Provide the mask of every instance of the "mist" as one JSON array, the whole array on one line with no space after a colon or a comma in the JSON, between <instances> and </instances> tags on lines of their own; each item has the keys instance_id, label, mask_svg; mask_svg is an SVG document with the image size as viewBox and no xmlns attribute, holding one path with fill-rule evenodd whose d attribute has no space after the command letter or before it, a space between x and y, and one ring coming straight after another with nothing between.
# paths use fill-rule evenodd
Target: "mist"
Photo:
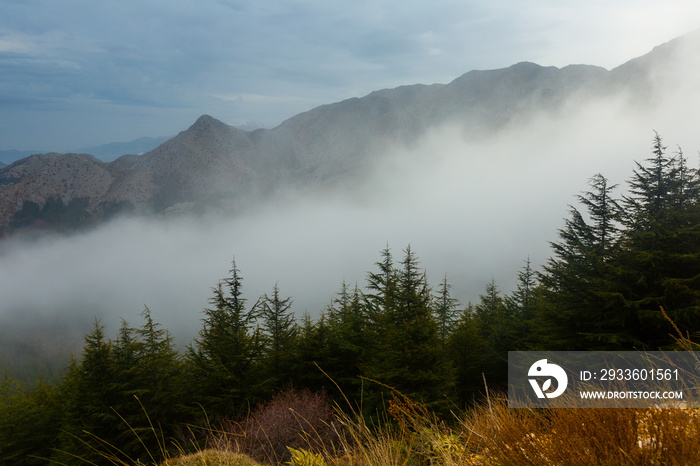
<instances>
[{"instance_id":1,"label":"mist","mask_svg":"<svg viewBox=\"0 0 700 466\"><path fill-rule=\"evenodd\" d=\"M572 101L556 115L535 112L527 122L512 126L487 137L471 140L457 123L435 128L411 146L398 145L376 156L369 173L360 183L333 190L286 192L233 218L218 214L175 218L124 218L72 236L48 236L32 240L16 238L0 243L0 324L4 328L43 328L65 334L80 324L87 330L96 318L107 327L109 336L114 336L121 319L140 326L140 314L147 305L156 321L172 332L178 345L187 345L200 329L202 313L218 280L227 277L234 256L243 277L243 292L250 305L277 284L283 297L290 296L298 318L306 311L315 319L343 284L362 286L387 244L398 261L409 243L434 287L447 275L454 296L464 304L477 301L486 284L493 279L504 294L513 290L518 272L528 257L536 270L550 257L549 241L554 241L576 195L588 189L587 180L598 172L620 185L615 195L621 196L635 164L651 156L652 131L658 131L671 152L680 144L694 167L700 142L694 116L700 102L697 92L680 85L652 107L640 105L621 95L618 99L588 103Z\"/></svg>"}]
</instances>

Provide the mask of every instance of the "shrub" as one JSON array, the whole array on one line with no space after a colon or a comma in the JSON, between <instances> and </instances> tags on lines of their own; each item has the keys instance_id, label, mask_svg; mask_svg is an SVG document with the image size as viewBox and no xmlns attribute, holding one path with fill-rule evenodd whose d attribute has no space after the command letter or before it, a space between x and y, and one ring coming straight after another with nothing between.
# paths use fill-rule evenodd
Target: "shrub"
<instances>
[{"instance_id":1,"label":"shrub","mask_svg":"<svg viewBox=\"0 0 700 466\"><path fill-rule=\"evenodd\" d=\"M296 449L304 449L330 455L335 450L334 441L337 437L334 424L335 412L331 406L327 395L323 392L312 392L308 390L300 390L288 389L274 397L270 402L260 406L241 422L225 422L220 432L213 441L213 446L242 452L261 462L276 464L290 461L291 455L289 448Z\"/></svg>"}]
</instances>

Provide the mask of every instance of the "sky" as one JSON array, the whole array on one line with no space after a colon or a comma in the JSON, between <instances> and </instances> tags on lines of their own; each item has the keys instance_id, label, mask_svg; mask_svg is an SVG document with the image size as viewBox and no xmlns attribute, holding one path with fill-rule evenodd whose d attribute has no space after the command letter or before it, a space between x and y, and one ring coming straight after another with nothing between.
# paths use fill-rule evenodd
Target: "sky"
<instances>
[{"instance_id":1,"label":"sky","mask_svg":"<svg viewBox=\"0 0 700 466\"><path fill-rule=\"evenodd\" d=\"M272 128L291 116L319 105L368 94L373 90L417 83L446 83L473 69L496 69L525 60L560 67L574 63L595 64L609 69L650 51L653 47L700 27L700 4L693 0L638 0L573 2L557 0L487 1L483 0L373 1L287 0L248 1L228 0L107 0L96 2L84 0L3 0L0 4L0 150L68 151L83 147L139 138L174 135L190 126L203 113L237 126L252 123Z\"/></svg>"}]
</instances>

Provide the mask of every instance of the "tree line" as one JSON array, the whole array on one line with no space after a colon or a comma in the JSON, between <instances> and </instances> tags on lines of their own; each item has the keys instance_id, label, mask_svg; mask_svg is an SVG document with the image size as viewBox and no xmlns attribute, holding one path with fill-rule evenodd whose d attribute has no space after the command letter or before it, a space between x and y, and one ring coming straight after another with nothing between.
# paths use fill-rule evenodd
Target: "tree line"
<instances>
[{"instance_id":1,"label":"tree line","mask_svg":"<svg viewBox=\"0 0 700 466\"><path fill-rule=\"evenodd\" d=\"M0 464L35 464L46 458L71 465L77 456L99 464L104 461L95 448L140 458L146 449L157 452L164 438L183 438L195 426L244 416L248 411L287 387L326 391L343 406L350 404L370 418L382 414L390 390L397 390L444 416L479 399L485 388L504 388L507 376L507 352L514 350L636 350L674 347L674 325L692 335L700 329L700 173L689 167L681 149L670 155L658 134L654 136L651 157L635 165L627 192L619 198L612 196L615 188L601 173L590 178L589 190L578 196L579 206L573 206L552 247L553 254L540 271L534 271L528 258L518 273L516 289L505 295L490 281L476 303L462 304L451 296L451 285L446 276L432 288L415 252L408 245L398 260L387 245L363 286L342 283L333 300L314 321L308 314L296 319L291 298L284 296L277 285L253 303L245 298L242 274L234 259L228 276L213 287L209 306L204 310L200 333L184 351L178 351L169 333L153 320L147 307L140 328L124 322L114 338L107 337L98 321L86 338L80 359L72 359L64 377L55 383L41 382L31 390L6 375L0 385Z\"/></svg>"}]
</instances>

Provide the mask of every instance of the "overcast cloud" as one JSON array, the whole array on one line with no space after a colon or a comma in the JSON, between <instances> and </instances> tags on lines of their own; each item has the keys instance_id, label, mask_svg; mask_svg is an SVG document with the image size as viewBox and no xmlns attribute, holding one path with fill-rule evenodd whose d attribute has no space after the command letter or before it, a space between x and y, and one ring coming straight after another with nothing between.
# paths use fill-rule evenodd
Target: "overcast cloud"
<instances>
[{"instance_id":1,"label":"overcast cloud","mask_svg":"<svg viewBox=\"0 0 700 466\"><path fill-rule=\"evenodd\" d=\"M407 2L380 0L354 2L304 1L154 1L6 1L0 2L0 149L61 151L104 143L175 134L206 113L234 125L253 120L271 127L301 111L382 88L417 83L448 82L469 70L501 68L523 60L561 67L571 63L593 64L610 68L649 51L654 46L700 27L700 4L691 0L562 2L553 0L505 1L458 1L450 0Z\"/></svg>"}]
</instances>

